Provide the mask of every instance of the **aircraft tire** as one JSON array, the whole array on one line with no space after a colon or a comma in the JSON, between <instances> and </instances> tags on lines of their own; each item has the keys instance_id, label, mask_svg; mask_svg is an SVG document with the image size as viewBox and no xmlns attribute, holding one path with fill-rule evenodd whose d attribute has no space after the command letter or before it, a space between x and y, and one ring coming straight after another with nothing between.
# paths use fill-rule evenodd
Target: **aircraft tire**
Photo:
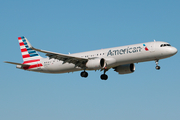
<instances>
[{"instance_id":1,"label":"aircraft tire","mask_svg":"<svg viewBox=\"0 0 180 120\"><path fill-rule=\"evenodd\" d=\"M86 71L82 71L84 72L81 72L81 77L85 77L84 78L88 77L88 73Z\"/></svg>"},{"instance_id":2,"label":"aircraft tire","mask_svg":"<svg viewBox=\"0 0 180 120\"><path fill-rule=\"evenodd\" d=\"M108 78L109 77L105 74L102 74L101 77L102 80L107 80Z\"/></svg>"},{"instance_id":3,"label":"aircraft tire","mask_svg":"<svg viewBox=\"0 0 180 120\"><path fill-rule=\"evenodd\" d=\"M156 70L160 70L160 66L156 66Z\"/></svg>"}]
</instances>

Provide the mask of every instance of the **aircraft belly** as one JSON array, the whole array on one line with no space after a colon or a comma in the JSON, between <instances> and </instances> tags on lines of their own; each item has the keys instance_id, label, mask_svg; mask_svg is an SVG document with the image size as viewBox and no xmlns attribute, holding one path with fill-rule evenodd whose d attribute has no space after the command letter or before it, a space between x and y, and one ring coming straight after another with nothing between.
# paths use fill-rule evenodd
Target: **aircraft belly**
<instances>
[{"instance_id":1,"label":"aircraft belly","mask_svg":"<svg viewBox=\"0 0 180 120\"><path fill-rule=\"evenodd\" d=\"M61 63L57 63L55 64L49 65L44 68L44 72L45 71L49 73L61 73L72 72L82 70L79 68L74 68L74 66L76 65L67 63L63 64Z\"/></svg>"}]
</instances>

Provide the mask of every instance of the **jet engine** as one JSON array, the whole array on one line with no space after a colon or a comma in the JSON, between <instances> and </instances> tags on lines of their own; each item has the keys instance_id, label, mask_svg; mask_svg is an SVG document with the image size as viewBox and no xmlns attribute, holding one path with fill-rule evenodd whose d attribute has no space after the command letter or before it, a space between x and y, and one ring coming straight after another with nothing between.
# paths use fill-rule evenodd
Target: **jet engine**
<instances>
[{"instance_id":1,"label":"jet engine","mask_svg":"<svg viewBox=\"0 0 180 120\"><path fill-rule=\"evenodd\" d=\"M105 59L101 58L94 58L96 59L92 59L88 60L88 62L86 64L87 69L91 70L95 70L104 68L106 65Z\"/></svg>"},{"instance_id":2,"label":"jet engine","mask_svg":"<svg viewBox=\"0 0 180 120\"><path fill-rule=\"evenodd\" d=\"M114 71L118 72L120 74L126 74L133 73L135 70L135 66L132 62L132 64L121 65L114 68L115 70Z\"/></svg>"}]
</instances>

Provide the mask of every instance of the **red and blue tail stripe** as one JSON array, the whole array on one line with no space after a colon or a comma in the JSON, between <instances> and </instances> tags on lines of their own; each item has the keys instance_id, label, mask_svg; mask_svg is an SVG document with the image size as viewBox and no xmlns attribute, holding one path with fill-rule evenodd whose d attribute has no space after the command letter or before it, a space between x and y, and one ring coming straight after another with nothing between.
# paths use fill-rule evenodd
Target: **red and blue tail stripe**
<instances>
[{"instance_id":1,"label":"red and blue tail stripe","mask_svg":"<svg viewBox=\"0 0 180 120\"><path fill-rule=\"evenodd\" d=\"M25 70L39 67L43 66L40 62L41 56L36 52L38 51L33 50L30 48L29 47L27 43L27 39L23 36L24 37L18 37L20 47L22 55L23 61L24 61L23 64L28 64L29 66L24 68Z\"/></svg>"},{"instance_id":2,"label":"red and blue tail stripe","mask_svg":"<svg viewBox=\"0 0 180 120\"><path fill-rule=\"evenodd\" d=\"M25 55L25 59L26 57L30 57L39 56L38 53L30 48L29 47L27 44L26 39L25 37L19 37L18 40L19 38L19 42L20 46L22 46L26 48L22 48L21 51L22 52L27 52L29 53Z\"/></svg>"}]
</instances>

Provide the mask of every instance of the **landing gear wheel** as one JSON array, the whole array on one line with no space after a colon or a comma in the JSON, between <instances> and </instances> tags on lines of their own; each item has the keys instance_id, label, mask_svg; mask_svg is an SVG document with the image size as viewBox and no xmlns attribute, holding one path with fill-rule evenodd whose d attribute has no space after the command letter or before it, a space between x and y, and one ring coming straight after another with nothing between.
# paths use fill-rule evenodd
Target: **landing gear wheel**
<instances>
[{"instance_id":1,"label":"landing gear wheel","mask_svg":"<svg viewBox=\"0 0 180 120\"><path fill-rule=\"evenodd\" d=\"M158 66L159 62L158 61L160 60L155 60L156 65L155 69L156 67L156 70L160 70L160 66Z\"/></svg>"},{"instance_id":2,"label":"landing gear wheel","mask_svg":"<svg viewBox=\"0 0 180 120\"><path fill-rule=\"evenodd\" d=\"M107 80L108 78L109 77L105 74L102 74L101 77L102 80Z\"/></svg>"},{"instance_id":3,"label":"landing gear wheel","mask_svg":"<svg viewBox=\"0 0 180 120\"><path fill-rule=\"evenodd\" d=\"M86 71L82 71L84 72L81 72L81 77L85 77L84 78L88 77L88 73Z\"/></svg>"},{"instance_id":4,"label":"landing gear wheel","mask_svg":"<svg viewBox=\"0 0 180 120\"><path fill-rule=\"evenodd\" d=\"M156 66L156 68L155 66L156 70L160 70L160 66Z\"/></svg>"}]
</instances>

